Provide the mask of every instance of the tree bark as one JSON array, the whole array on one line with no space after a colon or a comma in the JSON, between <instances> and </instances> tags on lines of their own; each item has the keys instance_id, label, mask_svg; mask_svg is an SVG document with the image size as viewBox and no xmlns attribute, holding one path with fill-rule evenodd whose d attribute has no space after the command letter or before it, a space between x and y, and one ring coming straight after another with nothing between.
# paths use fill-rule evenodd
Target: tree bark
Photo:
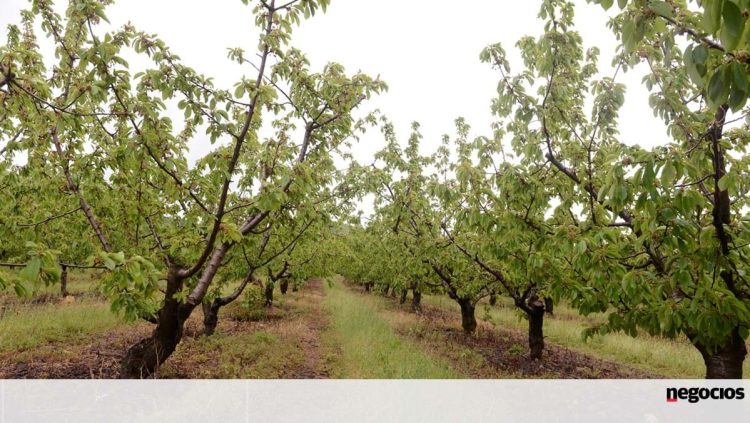
<instances>
[{"instance_id":1,"label":"tree bark","mask_svg":"<svg viewBox=\"0 0 750 423\"><path fill-rule=\"evenodd\" d=\"M408 289L404 289L401 293L400 299L399 300L399 304L403 305L406 302L408 293Z\"/></svg>"},{"instance_id":2,"label":"tree bark","mask_svg":"<svg viewBox=\"0 0 750 423\"><path fill-rule=\"evenodd\" d=\"M61 295L63 298L69 295L67 288L68 276L68 270L67 266L63 265L61 266L62 268L60 278L60 291Z\"/></svg>"},{"instance_id":3,"label":"tree bark","mask_svg":"<svg viewBox=\"0 0 750 423\"><path fill-rule=\"evenodd\" d=\"M544 305L545 311L551 315L553 315L553 308L554 306L552 298L546 297L544 299Z\"/></svg>"},{"instance_id":4,"label":"tree bark","mask_svg":"<svg viewBox=\"0 0 750 423\"><path fill-rule=\"evenodd\" d=\"M280 282L280 290L281 294L286 294L288 290L289 286L289 284L288 280L284 280Z\"/></svg>"},{"instance_id":5,"label":"tree bark","mask_svg":"<svg viewBox=\"0 0 750 423\"><path fill-rule=\"evenodd\" d=\"M530 302L527 312L529 326L528 336L530 352L530 358L534 360L541 359L544 347L543 324L545 309L544 304L540 301L536 300Z\"/></svg>"},{"instance_id":6,"label":"tree bark","mask_svg":"<svg viewBox=\"0 0 750 423\"><path fill-rule=\"evenodd\" d=\"M458 302L460 306L462 319L462 328L466 334L473 334L476 330L477 326L477 322L475 316L475 304L472 303L471 300L465 299L459 299Z\"/></svg>"},{"instance_id":7,"label":"tree bark","mask_svg":"<svg viewBox=\"0 0 750 423\"><path fill-rule=\"evenodd\" d=\"M694 344L703 357L706 368L706 379L741 379L743 376L743 364L747 351L745 342L739 334L739 330L735 327L729 340L723 346L713 349L708 348L698 343Z\"/></svg>"},{"instance_id":8,"label":"tree bark","mask_svg":"<svg viewBox=\"0 0 750 423\"><path fill-rule=\"evenodd\" d=\"M422 295L420 291L416 289L412 289L412 300L411 304L412 306L412 310L417 313L421 312L422 308L421 307L421 299Z\"/></svg>"},{"instance_id":9,"label":"tree bark","mask_svg":"<svg viewBox=\"0 0 750 423\"><path fill-rule=\"evenodd\" d=\"M274 284L270 281L266 283L264 291L265 301L265 306L268 307L272 307L273 303L273 298Z\"/></svg>"},{"instance_id":10,"label":"tree bark","mask_svg":"<svg viewBox=\"0 0 750 423\"><path fill-rule=\"evenodd\" d=\"M217 297L210 303L203 303L204 325L203 335L208 336L212 335L214 333L218 323L218 315L221 308L236 300L242 293L248 284L255 280L253 274L255 269L251 269L248 274L236 289L229 295L225 297Z\"/></svg>"},{"instance_id":11,"label":"tree bark","mask_svg":"<svg viewBox=\"0 0 750 423\"><path fill-rule=\"evenodd\" d=\"M178 275L178 269L170 267L167 277L167 288L164 303L158 314L158 322L151 336L140 341L129 348L121 363L121 378L140 378L151 377L155 375L160 365L173 353L183 334L184 324L194 308L182 303L175 298L175 294L182 288L183 280Z\"/></svg>"},{"instance_id":12,"label":"tree bark","mask_svg":"<svg viewBox=\"0 0 750 423\"><path fill-rule=\"evenodd\" d=\"M495 306L497 302L497 295L495 294L491 294L489 298L489 303L491 306Z\"/></svg>"},{"instance_id":13,"label":"tree bark","mask_svg":"<svg viewBox=\"0 0 750 423\"><path fill-rule=\"evenodd\" d=\"M221 303L215 301L211 303L203 303L203 307L204 319L203 318L204 328L203 335L210 336L214 334L218 323L218 314L221 307Z\"/></svg>"}]
</instances>

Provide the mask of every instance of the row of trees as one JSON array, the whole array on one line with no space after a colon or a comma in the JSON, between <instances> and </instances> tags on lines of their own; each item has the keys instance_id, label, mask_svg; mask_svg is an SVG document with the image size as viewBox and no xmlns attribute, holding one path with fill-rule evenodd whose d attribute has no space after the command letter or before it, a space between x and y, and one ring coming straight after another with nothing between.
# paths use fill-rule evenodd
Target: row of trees
<instances>
[{"instance_id":1,"label":"row of trees","mask_svg":"<svg viewBox=\"0 0 750 423\"><path fill-rule=\"evenodd\" d=\"M608 321L589 333L620 331L673 337L684 334L703 356L709 377L741 377L750 320L747 252L749 245L746 103L749 94L747 3L733 0L617 1L621 11L609 23L621 42L610 76L600 77L597 48L587 48L574 26L574 3L563 0L541 0L542 36L522 38L517 45L523 61L521 70L512 70L502 45L487 46L480 58L496 69L500 78L492 110L497 119L490 136L471 138L469 125L459 118L455 137L445 137L436 152L424 156L416 123L403 150L391 123L372 115L354 116L364 101L387 88L382 81L363 74L350 75L334 63L315 73L301 52L289 46L293 26L328 6L328 0L260 0L250 5L259 34L256 50L229 49L229 58L253 73L227 90L188 66L157 37L128 26L106 29L105 1L71 0L62 17L48 0L35 0L0 49L0 197L1 267L19 269L0 272L0 284L23 294L34 284L57 282L68 267L101 268L108 274L100 283L115 311L156 323L152 335L132 346L123 359L122 374L127 377L151 376L179 344L186 319L201 305L207 334L215 330L221 308L240 297L247 286L263 278L266 288L337 272L370 288L412 293L418 310L422 293L444 293L460 306L464 331L476 330L475 308L481 299L505 294L528 320L530 357L542 358L544 312L563 298L583 313L608 312ZM618 137L618 114L626 92L616 75L637 66L646 68L651 108L668 126L668 135L652 134L660 146L651 149L626 145ZM380 125L385 141L375 167L336 169L336 160L367 126ZM366 225L349 225L354 204L365 192L375 194L375 212ZM192 164L186 158L189 141L211 141L212 151ZM56 63L47 69L35 27L55 46ZM126 57L147 64L131 71ZM174 122L175 107L184 116ZM615 2L599 1L607 9Z\"/></svg>"},{"instance_id":2,"label":"row of trees","mask_svg":"<svg viewBox=\"0 0 750 423\"><path fill-rule=\"evenodd\" d=\"M704 358L707 378L741 378L750 321L749 242L747 128L748 56L747 2L728 0L698 1L618 1L621 11L609 23L621 42L610 76L600 77L596 47L586 48L574 25L574 4L566 0L544 0L540 10L545 32L539 37L523 37L517 44L524 65L520 71L512 70L502 45L488 46L480 56L500 74L492 111L497 118L492 136L470 139L468 124L458 119L456 137L445 139L436 153L420 156L418 125L402 152L391 127L385 124L386 147L379 155L379 167L371 177L369 189L376 195L374 219L353 233L348 251L360 260L349 260L341 272L358 283L386 283L403 290L416 285L445 293L460 305L464 331L475 330L474 308L481 297L507 295L528 320L530 357L541 358L543 346L543 317L552 300L565 299L582 313L607 312L608 322L589 330L588 334L623 331L635 337L640 330L656 336L686 336ZM618 136L618 113L624 101L625 87L616 81L617 74L635 67L645 67L650 106L668 127L668 134L645 134L658 144L652 149L624 144ZM614 1L596 1L608 9ZM372 248L374 238L385 244Z\"/></svg>"},{"instance_id":3,"label":"row of trees","mask_svg":"<svg viewBox=\"0 0 750 423\"><path fill-rule=\"evenodd\" d=\"M143 318L156 323L152 335L129 348L122 363L123 377L151 376L175 349L182 337L184 324L196 307L203 306L207 333L214 330L220 308L239 297L245 286L263 272L269 285L292 276L305 279L315 267L313 243L349 205L356 166L343 171L336 168L335 159L369 119L356 120L354 113L366 99L386 88L382 81L360 73L348 75L341 65L330 64L318 72L312 71L303 53L289 46L293 26L328 6L328 0L256 1L250 6L259 34L255 50L229 49L229 58L252 72L237 82L232 91L216 86L213 79L189 67L158 38L130 26L107 30L104 26L106 1L71 0L61 16L49 0L34 0L30 9L22 12L22 25L9 28L7 43L0 48L0 139L4 139L0 171L3 259L5 267L24 267L20 272L3 271L0 282L21 293L33 284L59 280L61 265L106 269L100 288L111 299L113 310L132 318ZM192 165L185 157L190 140L212 144L211 151ZM57 62L48 69L35 27L54 45ZM241 274L242 284L228 296L221 289ZM145 64L136 72L130 69L126 56ZM171 117L178 108L185 116L176 123Z\"/></svg>"}]
</instances>

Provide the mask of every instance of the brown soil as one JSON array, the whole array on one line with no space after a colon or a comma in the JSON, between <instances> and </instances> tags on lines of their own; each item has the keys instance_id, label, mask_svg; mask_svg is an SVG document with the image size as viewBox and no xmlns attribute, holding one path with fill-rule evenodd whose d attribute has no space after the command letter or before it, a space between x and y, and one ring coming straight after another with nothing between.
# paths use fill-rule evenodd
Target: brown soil
<instances>
[{"instance_id":1,"label":"brown soil","mask_svg":"<svg viewBox=\"0 0 750 423\"><path fill-rule=\"evenodd\" d=\"M149 334L152 326L147 323L125 326L109 333L97 334L79 343L68 343L56 342L38 346L30 350L0 356L0 378L33 378L37 379L48 378L52 379L65 378L73 379L96 378L116 378L119 373L119 363L127 347Z\"/></svg>"},{"instance_id":2,"label":"brown soil","mask_svg":"<svg viewBox=\"0 0 750 423\"><path fill-rule=\"evenodd\" d=\"M322 308L322 286L320 280L311 280L298 292L277 295L275 304L259 319L251 320L233 314L230 309L221 311L214 344L204 344L201 339L185 340L166 364L162 376L169 378L265 378L301 379L328 378L328 371L323 362L319 338L326 325L326 317ZM254 334L265 334L274 339L275 343L259 347L248 343ZM220 340L229 336L239 348L247 348L252 353L245 355ZM239 306L231 305L226 308Z\"/></svg>"},{"instance_id":3,"label":"brown soil","mask_svg":"<svg viewBox=\"0 0 750 423\"><path fill-rule=\"evenodd\" d=\"M326 325L326 317L322 308L322 286L320 280L312 280L298 292L282 295L281 305L272 307L257 320L234 319L228 308L238 306L234 304L222 309L216 333L216 345L201 339L202 317L200 310L195 311L186 325L183 341L173 355L163 367L161 377L174 378L249 377L277 378L327 378L328 374L319 340L320 336ZM108 333L93 334L82 341L70 342L56 342L39 346L26 351L0 355L0 378L68 378L73 379L96 378L118 378L120 361L128 347L149 334L153 327L149 322L121 327ZM266 349L258 353L280 358L270 366L260 363L266 367L273 367L271 373L243 374L239 371L254 364L252 359L241 357L230 370L239 373L234 376L221 373L224 358L222 349L216 347L233 343L231 337L239 342L259 332L270 334L277 342L272 345L260 345ZM285 357L279 351L290 351L289 355Z\"/></svg>"},{"instance_id":4,"label":"brown soil","mask_svg":"<svg viewBox=\"0 0 750 423\"><path fill-rule=\"evenodd\" d=\"M301 340L302 348L305 354L305 364L298 371L294 378L329 378L329 369L325 366L322 353L323 349L320 342L322 334L328 324L327 317L323 308L323 300L322 281L319 279L315 279L308 282L306 289L298 293L306 303L307 309L303 314L306 320L305 329L302 334Z\"/></svg>"},{"instance_id":5,"label":"brown soil","mask_svg":"<svg viewBox=\"0 0 750 423\"><path fill-rule=\"evenodd\" d=\"M527 334L521 331L509 328L499 328L487 322L480 322L474 335L466 336L460 328L460 315L441 308L423 304L423 311L419 314L413 313L408 305L400 306L395 302L389 302L387 319L393 324L398 334L415 341L430 353L447 358L457 370L471 378L546 378L587 379L610 378L614 379L641 378L653 378L657 376L620 364L583 354L546 341L542 360L530 360L529 355Z\"/></svg>"},{"instance_id":6,"label":"brown soil","mask_svg":"<svg viewBox=\"0 0 750 423\"><path fill-rule=\"evenodd\" d=\"M332 347L321 344L321 336L328 324L322 301L322 280L310 280L302 290L278 296L276 305L252 318L238 312L240 304L233 304L222 309L216 334L208 338L200 336L202 313L198 309L187 323L183 341L161 370L160 378L328 378L331 374L327 365ZM391 323L399 335L413 341L428 353L447 359L460 374L475 378L646 378L655 376L622 365L593 357L547 342L542 360L529 360L526 334L519 330L496 327L486 322L480 322L476 335L466 336L461 332L458 313L424 304L422 314L413 314L408 304L399 307L397 301L383 298L386 306L381 315ZM119 373L119 363L127 347L149 334L152 327L148 322L121 326L112 332L91 335L80 340L45 344L28 350L0 356L0 378L116 378Z\"/></svg>"}]
</instances>

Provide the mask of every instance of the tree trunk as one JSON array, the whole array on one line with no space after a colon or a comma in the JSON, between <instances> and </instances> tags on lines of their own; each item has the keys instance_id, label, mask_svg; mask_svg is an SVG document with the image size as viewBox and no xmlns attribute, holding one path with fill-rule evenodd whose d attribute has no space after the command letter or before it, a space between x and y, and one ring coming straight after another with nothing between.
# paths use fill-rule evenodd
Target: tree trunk
<instances>
[{"instance_id":1,"label":"tree trunk","mask_svg":"<svg viewBox=\"0 0 750 423\"><path fill-rule=\"evenodd\" d=\"M736 327L727 343L721 347L712 350L697 343L693 345L701 352L706 368L706 379L740 379L744 376L742 367L747 351L745 343L739 334L739 330Z\"/></svg>"},{"instance_id":2,"label":"tree trunk","mask_svg":"<svg viewBox=\"0 0 750 423\"><path fill-rule=\"evenodd\" d=\"M214 334L218 323L218 314L221 307L221 303L215 301L211 303L203 303L203 307L204 319L203 318L204 328L203 335L209 336Z\"/></svg>"},{"instance_id":3,"label":"tree trunk","mask_svg":"<svg viewBox=\"0 0 750 423\"><path fill-rule=\"evenodd\" d=\"M265 299L265 303L266 307L272 307L273 303L273 296L274 286L273 282L268 282L266 283L264 293Z\"/></svg>"},{"instance_id":4,"label":"tree trunk","mask_svg":"<svg viewBox=\"0 0 750 423\"><path fill-rule=\"evenodd\" d=\"M370 283L366 283L364 284L365 292L370 292L371 290L371 285Z\"/></svg>"},{"instance_id":5,"label":"tree trunk","mask_svg":"<svg viewBox=\"0 0 750 423\"><path fill-rule=\"evenodd\" d=\"M404 289L401 293L399 304L404 305L407 299L408 291L407 289Z\"/></svg>"},{"instance_id":6,"label":"tree trunk","mask_svg":"<svg viewBox=\"0 0 750 423\"><path fill-rule=\"evenodd\" d=\"M495 306L497 302L497 295L495 294L491 294L489 298L489 303L491 306Z\"/></svg>"},{"instance_id":7,"label":"tree trunk","mask_svg":"<svg viewBox=\"0 0 750 423\"><path fill-rule=\"evenodd\" d=\"M552 298L546 297L544 299L544 303L545 311L551 315L553 315L553 306L554 306Z\"/></svg>"},{"instance_id":8,"label":"tree trunk","mask_svg":"<svg viewBox=\"0 0 750 423\"><path fill-rule=\"evenodd\" d=\"M280 282L280 290L281 294L286 294L288 290L289 284L288 280L282 280L284 281Z\"/></svg>"},{"instance_id":9,"label":"tree trunk","mask_svg":"<svg viewBox=\"0 0 750 423\"><path fill-rule=\"evenodd\" d=\"M421 312L421 299L422 295L420 291L416 289L413 289L412 294L413 294L412 299L412 310L417 313Z\"/></svg>"},{"instance_id":10,"label":"tree trunk","mask_svg":"<svg viewBox=\"0 0 750 423\"><path fill-rule=\"evenodd\" d=\"M292 284L292 292L298 292L298 285L295 283L296 284Z\"/></svg>"},{"instance_id":11,"label":"tree trunk","mask_svg":"<svg viewBox=\"0 0 750 423\"><path fill-rule=\"evenodd\" d=\"M60 278L60 291L61 295L63 298L69 295L67 288L68 277L68 273L67 266L63 265L62 264L62 268Z\"/></svg>"},{"instance_id":12,"label":"tree trunk","mask_svg":"<svg viewBox=\"0 0 750 423\"><path fill-rule=\"evenodd\" d=\"M391 286L385 285L385 289L384 290L383 295L387 297L389 295L390 287Z\"/></svg>"},{"instance_id":13,"label":"tree trunk","mask_svg":"<svg viewBox=\"0 0 750 423\"><path fill-rule=\"evenodd\" d=\"M462 320L462 325L463 329L466 334L473 334L477 327L477 322L475 316L475 305L470 300L462 299L457 301L460 305Z\"/></svg>"},{"instance_id":14,"label":"tree trunk","mask_svg":"<svg viewBox=\"0 0 750 423\"><path fill-rule=\"evenodd\" d=\"M175 294L182 288L183 282L177 275L178 269L173 268L168 271L167 280L167 288L164 303L158 314L158 322L151 336L140 341L129 348L122 361L120 378L138 378L151 377L157 372L160 365L173 353L183 334L184 323L194 308L181 303L175 298Z\"/></svg>"},{"instance_id":15,"label":"tree trunk","mask_svg":"<svg viewBox=\"0 0 750 423\"><path fill-rule=\"evenodd\" d=\"M528 316L529 328L528 336L530 352L530 358L534 360L542 358L542 353L544 348L543 323L545 308L542 302L538 301L534 301L529 304L529 310L526 311Z\"/></svg>"}]
</instances>

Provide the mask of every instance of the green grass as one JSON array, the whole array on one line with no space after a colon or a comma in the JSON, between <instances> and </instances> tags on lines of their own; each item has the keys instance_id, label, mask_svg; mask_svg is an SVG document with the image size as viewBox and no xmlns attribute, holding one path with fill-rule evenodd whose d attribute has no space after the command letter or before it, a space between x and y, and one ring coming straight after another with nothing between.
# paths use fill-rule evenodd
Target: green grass
<instances>
[{"instance_id":1,"label":"green grass","mask_svg":"<svg viewBox=\"0 0 750 423\"><path fill-rule=\"evenodd\" d=\"M188 365L183 365L183 370L191 371L190 378L212 378L230 379L234 378L251 379L273 379L289 377L287 373L300 366L304 361L304 354L295 344L268 332L260 331L237 334L226 334L218 333L209 337L185 338L178 349L189 351L185 356L189 361ZM167 378L180 376L173 362L167 361L160 375Z\"/></svg>"},{"instance_id":2,"label":"green grass","mask_svg":"<svg viewBox=\"0 0 750 423\"><path fill-rule=\"evenodd\" d=\"M110 312L108 305L99 303L76 303L72 304L46 304L6 313L0 321L0 353L26 350L49 342L62 341L69 343L91 334L109 331L126 323L122 319Z\"/></svg>"},{"instance_id":3,"label":"green grass","mask_svg":"<svg viewBox=\"0 0 750 423\"><path fill-rule=\"evenodd\" d=\"M396 378L400 379L419 378L427 379L460 377L449 365L442 360L424 354L419 348L395 334L389 324L378 315L378 304L370 298L356 295L337 284L325 288L324 304L330 315L330 327L325 335L338 353L332 360L333 377L348 378L372 378L387 379Z\"/></svg>"},{"instance_id":4,"label":"green grass","mask_svg":"<svg viewBox=\"0 0 750 423\"><path fill-rule=\"evenodd\" d=\"M18 297L11 288L0 292L0 307L23 307L58 301L61 297L59 282L49 285L40 284L32 289L34 290L29 297ZM78 297L96 298L101 296L98 290L98 282L101 276L98 272L87 270L69 270L67 289L69 294Z\"/></svg>"},{"instance_id":5,"label":"green grass","mask_svg":"<svg viewBox=\"0 0 750 423\"><path fill-rule=\"evenodd\" d=\"M554 307L555 317L545 316L544 329L545 339L551 342L569 349L619 363L626 364L650 373L672 378L703 378L705 374L705 366L699 353L686 339L668 339L643 335L634 338L622 333L616 333L594 337L584 341L581 335L582 331L593 323L605 321L604 315L581 316L575 310L561 304ZM489 316L495 325L526 331L528 328L527 321L520 319L518 314L510 304L499 301L497 306L490 308ZM452 301L446 298L429 296L425 298L425 302L442 307L455 308L458 314L458 306ZM745 378L750 377L750 363L746 359L743 373ZM485 313L481 305L477 310L477 317L481 319Z\"/></svg>"}]
</instances>

